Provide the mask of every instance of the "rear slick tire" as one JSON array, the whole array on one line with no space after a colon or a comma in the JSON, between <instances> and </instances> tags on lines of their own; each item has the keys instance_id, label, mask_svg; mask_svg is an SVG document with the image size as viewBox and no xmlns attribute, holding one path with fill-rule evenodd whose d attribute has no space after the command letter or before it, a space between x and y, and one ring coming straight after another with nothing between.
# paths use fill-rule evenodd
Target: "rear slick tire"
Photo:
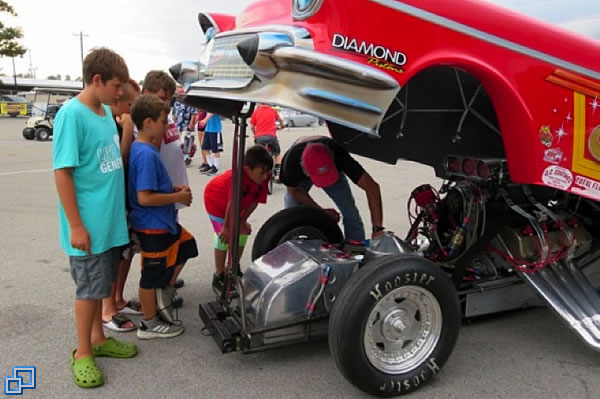
<instances>
[{"instance_id":1,"label":"rear slick tire","mask_svg":"<svg viewBox=\"0 0 600 399\"><path fill-rule=\"evenodd\" d=\"M252 250L252 261L267 253L281 244L286 241L296 239L319 239L331 243L340 243L343 239L343 234L333 219L320 209L299 206L281 210L273 215L262 225L255 238Z\"/></svg>"},{"instance_id":2,"label":"rear slick tire","mask_svg":"<svg viewBox=\"0 0 600 399\"><path fill-rule=\"evenodd\" d=\"M336 300L330 316L328 337L331 354L339 370L356 387L370 394L381 396L398 396L417 390L428 383L440 370L452 352L458 337L461 316L457 292L449 277L432 262L414 255L399 255L379 258L367 264L357 271L345 285Z\"/></svg>"}]
</instances>

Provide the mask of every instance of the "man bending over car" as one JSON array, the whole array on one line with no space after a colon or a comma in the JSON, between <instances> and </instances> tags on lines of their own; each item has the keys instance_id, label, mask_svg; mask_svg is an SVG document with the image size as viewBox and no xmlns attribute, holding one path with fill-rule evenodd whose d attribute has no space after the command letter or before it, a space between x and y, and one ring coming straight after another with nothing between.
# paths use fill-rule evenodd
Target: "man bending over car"
<instances>
[{"instance_id":1,"label":"man bending over car","mask_svg":"<svg viewBox=\"0 0 600 399\"><path fill-rule=\"evenodd\" d=\"M348 152L329 137L321 136L312 136L299 138L284 155L280 175L280 181L288 187L284 198L285 208L300 205L322 209L310 195L309 191L313 185L323 189L329 197L333 200L343 217L345 239L360 241L365 239L364 226L350 189L348 178L366 192L371 217L372 229L372 239L384 233L384 228L382 224L383 214L380 187L364 169ZM341 215L334 209L323 209L330 216L338 223Z\"/></svg>"}]
</instances>

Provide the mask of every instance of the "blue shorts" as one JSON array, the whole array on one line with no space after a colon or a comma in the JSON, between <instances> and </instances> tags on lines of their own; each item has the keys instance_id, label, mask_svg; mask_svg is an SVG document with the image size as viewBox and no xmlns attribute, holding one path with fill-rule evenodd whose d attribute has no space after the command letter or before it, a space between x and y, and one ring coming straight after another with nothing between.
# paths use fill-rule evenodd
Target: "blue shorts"
<instances>
[{"instance_id":1,"label":"blue shorts","mask_svg":"<svg viewBox=\"0 0 600 399\"><path fill-rule=\"evenodd\" d=\"M203 136L203 141L201 147L202 150L209 151L213 153L223 152L223 142L222 133L217 133L205 132Z\"/></svg>"}]
</instances>

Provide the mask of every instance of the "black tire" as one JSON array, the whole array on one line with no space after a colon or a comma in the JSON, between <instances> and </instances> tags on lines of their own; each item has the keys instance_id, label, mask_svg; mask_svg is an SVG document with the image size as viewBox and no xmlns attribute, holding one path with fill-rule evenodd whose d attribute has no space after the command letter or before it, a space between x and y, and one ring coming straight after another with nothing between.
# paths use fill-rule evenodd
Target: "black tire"
<instances>
[{"instance_id":1,"label":"black tire","mask_svg":"<svg viewBox=\"0 0 600 399\"><path fill-rule=\"evenodd\" d=\"M40 127L35 130L36 139L40 141L46 141L50 139L51 133L50 129L49 129L45 127Z\"/></svg>"},{"instance_id":2,"label":"black tire","mask_svg":"<svg viewBox=\"0 0 600 399\"><path fill-rule=\"evenodd\" d=\"M252 250L252 261L267 253L285 241L298 238L304 236L310 239L321 239L328 242L335 243L343 241L343 235L338 226L332 218L322 211L318 209L305 207L294 207L283 209L272 216L262 225L255 238Z\"/></svg>"},{"instance_id":3,"label":"black tire","mask_svg":"<svg viewBox=\"0 0 600 399\"><path fill-rule=\"evenodd\" d=\"M31 129L24 129L22 133L23 137L27 140L33 140L35 137L35 131Z\"/></svg>"},{"instance_id":4,"label":"black tire","mask_svg":"<svg viewBox=\"0 0 600 399\"><path fill-rule=\"evenodd\" d=\"M397 396L417 390L430 381L446 362L452 352L458 337L461 316L457 293L449 277L437 266L424 258L413 255L399 255L379 258L369 263L356 272L345 285L336 300L329 319L329 347L337 367L350 382L363 391L377 396ZM394 357L406 356L400 363ZM422 323L423 317L428 319L429 323ZM368 341L364 338L367 334L371 337ZM418 347L414 353L409 352Z\"/></svg>"}]
</instances>

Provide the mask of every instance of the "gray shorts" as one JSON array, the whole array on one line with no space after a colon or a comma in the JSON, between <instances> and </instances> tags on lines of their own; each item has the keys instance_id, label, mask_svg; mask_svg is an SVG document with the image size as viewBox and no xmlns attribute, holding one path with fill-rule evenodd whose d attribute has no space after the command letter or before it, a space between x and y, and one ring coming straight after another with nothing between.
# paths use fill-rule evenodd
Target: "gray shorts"
<instances>
[{"instance_id":1,"label":"gray shorts","mask_svg":"<svg viewBox=\"0 0 600 399\"><path fill-rule=\"evenodd\" d=\"M121 247L114 247L100 254L81 256L70 256L69 259L71 275L76 285L76 291L75 295L76 299L103 299L109 296L111 292L112 284L117 278L118 267L120 262Z\"/></svg>"}]
</instances>

